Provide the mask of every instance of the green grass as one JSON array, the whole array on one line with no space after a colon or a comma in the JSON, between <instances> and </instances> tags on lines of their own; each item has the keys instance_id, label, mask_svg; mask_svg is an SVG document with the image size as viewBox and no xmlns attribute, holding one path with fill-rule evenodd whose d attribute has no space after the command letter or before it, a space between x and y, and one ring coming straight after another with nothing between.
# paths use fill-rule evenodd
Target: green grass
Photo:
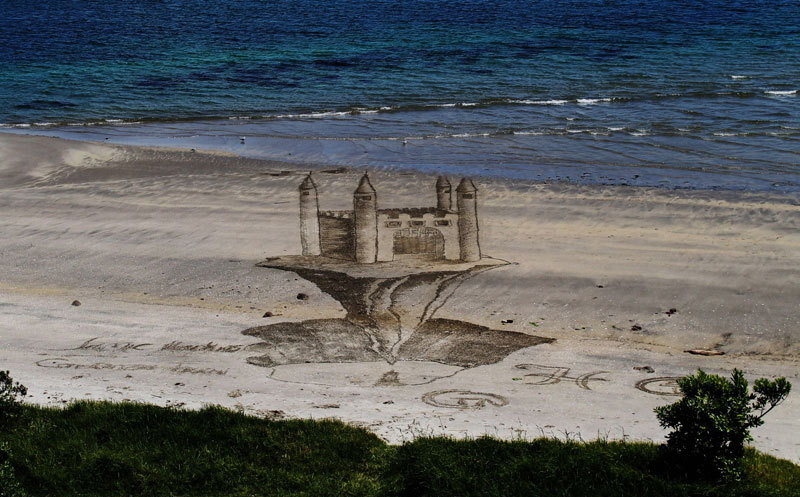
<instances>
[{"instance_id":1,"label":"green grass","mask_svg":"<svg viewBox=\"0 0 800 497\"><path fill-rule=\"evenodd\" d=\"M581 443L542 439L531 442L482 439L459 441L443 438L423 438L401 446L388 446L369 432L334 421L269 421L218 408L187 411L137 404L116 404L100 402L77 402L64 410L27 406L12 427L0 428L0 441L7 441L15 475L29 496L144 496L325 495L450 496L673 496L692 495L726 496L800 496L800 466L753 451L747 452L745 480L724 486L688 481L665 457L659 445L644 443L601 442Z\"/></svg>"}]
</instances>

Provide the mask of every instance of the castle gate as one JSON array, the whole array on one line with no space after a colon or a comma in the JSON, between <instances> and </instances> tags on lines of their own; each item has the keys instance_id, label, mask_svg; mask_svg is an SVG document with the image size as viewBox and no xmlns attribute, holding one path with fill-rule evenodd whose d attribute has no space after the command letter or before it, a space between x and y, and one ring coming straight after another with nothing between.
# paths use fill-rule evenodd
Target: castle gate
<instances>
[{"instance_id":1,"label":"castle gate","mask_svg":"<svg viewBox=\"0 0 800 497\"><path fill-rule=\"evenodd\" d=\"M439 259L444 258L444 236L439 230L432 228L421 227L419 228L407 228L399 230L394 233L393 246L393 252L395 257L399 257L413 255L431 259Z\"/></svg>"}]
</instances>

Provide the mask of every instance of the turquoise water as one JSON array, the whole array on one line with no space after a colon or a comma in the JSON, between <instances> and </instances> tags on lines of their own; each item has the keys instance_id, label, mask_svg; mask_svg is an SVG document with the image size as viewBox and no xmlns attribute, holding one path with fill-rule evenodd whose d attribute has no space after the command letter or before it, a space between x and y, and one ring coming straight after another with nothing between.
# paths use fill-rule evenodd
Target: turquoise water
<instances>
[{"instance_id":1,"label":"turquoise water","mask_svg":"<svg viewBox=\"0 0 800 497\"><path fill-rule=\"evenodd\" d=\"M799 192L800 184L800 5L795 1L493 1L310 1L103 1L53 0L38 3L4 0L0 20L0 121L4 130L129 143L227 149L248 156L339 165L388 166L527 179Z\"/></svg>"}]
</instances>

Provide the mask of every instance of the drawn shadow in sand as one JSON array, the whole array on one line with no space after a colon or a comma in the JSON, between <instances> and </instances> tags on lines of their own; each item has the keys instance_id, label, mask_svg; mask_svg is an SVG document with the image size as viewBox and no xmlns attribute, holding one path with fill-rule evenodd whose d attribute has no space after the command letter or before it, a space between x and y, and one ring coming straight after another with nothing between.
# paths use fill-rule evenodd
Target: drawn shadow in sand
<instances>
[{"instance_id":1,"label":"drawn shadow in sand","mask_svg":"<svg viewBox=\"0 0 800 497\"><path fill-rule=\"evenodd\" d=\"M517 350L553 341L553 339L505 330L498 330L459 320L436 318L435 314L450 298L463 282L480 273L508 264L504 261L488 258L472 264L443 264L416 266L389 263L376 266L355 265L317 257L287 256L263 261L259 266L290 271L311 282L342 305L346 312L344 319L315 319L298 322L285 322L250 328L241 333L263 340L247 348L261 354L247 359L250 364L271 368L270 376L276 380L327 385L364 385L375 386L420 385L454 375L466 369L498 362Z\"/></svg>"}]
</instances>

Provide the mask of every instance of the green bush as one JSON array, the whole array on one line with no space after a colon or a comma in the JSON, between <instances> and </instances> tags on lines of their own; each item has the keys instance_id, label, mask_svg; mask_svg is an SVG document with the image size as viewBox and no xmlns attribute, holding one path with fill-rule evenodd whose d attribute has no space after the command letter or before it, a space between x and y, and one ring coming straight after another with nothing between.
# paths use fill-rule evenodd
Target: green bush
<instances>
[{"instance_id":1,"label":"green bush","mask_svg":"<svg viewBox=\"0 0 800 497\"><path fill-rule=\"evenodd\" d=\"M27 390L23 385L13 381L8 371L0 371L0 432L11 429L12 422L17 416L21 408L21 398L27 394ZM0 445L0 497L21 497L25 495L18 482L12 465L10 461L10 455L7 443L3 442Z\"/></svg>"},{"instance_id":2,"label":"green bush","mask_svg":"<svg viewBox=\"0 0 800 497\"><path fill-rule=\"evenodd\" d=\"M6 443L0 443L0 497L24 497L25 493L21 488L15 474L13 467L10 462L10 456L8 451L8 447Z\"/></svg>"},{"instance_id":3,"label":"green bush","mask_svg":"<svg viewBox=\"0 0 800 497\"><path fill-rule=\"evenodd\" d=\"M14 382L10 375L9 371L0 371L0 429L9 425L11 420L18 414L21 403L21 398L27 394L27 388L17 382Z\"/></svg>"},{"instance_id":4,"label":"green bush","mask_svg":"<svg viewBox=\"0 0 800 497\"><path fill-rule=\"evenodd\" d=\"M745 442L752 440L749 430L763 424L763 417L786 398L792 386L784 377L772 381L762 378L755 381L752 394L748 390L748 383L740 370L734 369L730 380L717 375L710 375L700 370L696 374L677 381L684 396L674 404L655 408L661 427L674 429L668 435L667 449L682 466L697 476L714 479L737 480L741 478Z\"/></svg>"}]
</instances>

